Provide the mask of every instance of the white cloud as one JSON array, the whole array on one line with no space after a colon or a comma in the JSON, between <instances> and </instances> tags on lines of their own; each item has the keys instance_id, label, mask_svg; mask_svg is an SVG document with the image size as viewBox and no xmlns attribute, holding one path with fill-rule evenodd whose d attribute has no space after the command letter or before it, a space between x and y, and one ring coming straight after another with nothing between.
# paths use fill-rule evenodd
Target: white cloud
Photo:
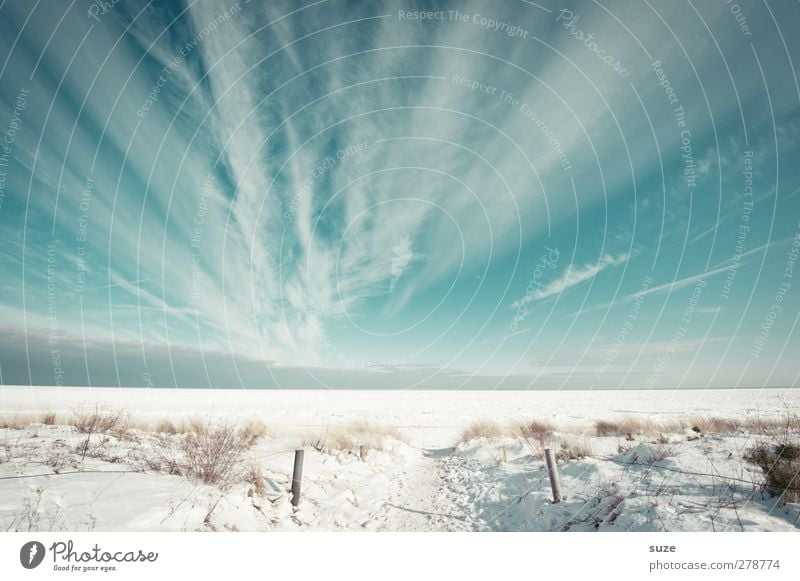
<instances>
[{"instance_id":1,"label":"white cloud","mask_svg":"<svg viewBox=\"0 0 800 581\"><path fill-rule=\"evenodd\" d=\"M513 308L529 303L534 300L544 299L554 295L560 294L569 289L584 282L592 279L605 270L622 264L629 259L629 254L622 254L616 257L610 254L604 254L597 263L578 266L570 265L559 278L541 288L518 299L512 304Z\"/></svg>"}]
</instances>

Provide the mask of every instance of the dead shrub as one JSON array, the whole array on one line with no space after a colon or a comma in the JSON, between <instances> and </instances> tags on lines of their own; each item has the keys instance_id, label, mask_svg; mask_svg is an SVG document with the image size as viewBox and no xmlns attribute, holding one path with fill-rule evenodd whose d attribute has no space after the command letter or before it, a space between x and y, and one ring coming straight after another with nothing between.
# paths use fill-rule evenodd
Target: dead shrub
<instances>
[{"instance_id":1,"label":"dead shrub","mask_svg":"<svg viewBox=\"0 0 800 581\"><path fill-rule=\"evenodd\" d=\"M546 421L536 420L525 422L517 422L512 425L511 432L512 436L518 437L527 440L531 440L537 443L542 448L549 446L553 439L554 433L556 429L552 423Z\"/></svg>"},{"instance_id":2,"label":"dead shrub","mask_svg":"<svg viewBox=\"0 0 800 581\"><path fill-rule=\"evenodd\" d=\"M105 434L113 430L123 428L126 421L126 414L121 410L108 409L98 404L93 408L87 409L81 407L74 411L73 426L81 433L90 434Z\"/></svg>"},{"instance_id":3,"label":"dead shrub","mask_svg":"<svg viewBox=\"0 0 800 581\"><path fill-rule=\"evenodd\" d=\"M760 443L747 451L743 457L746 461L756 465L762 470L765 480L763 487L773 496L778 497L781 503L800 501L800 446L795 444L779 443Z\"/></svg>"},{"instance_id":4,"label":"dead shrub","mask_svg":"<svg viewBox=\"0 0 800 581\"><path fill-rule=\"evenodd\" d=\"M246 452L251 446L251 440L235 427L227 425L215 426L207 425L200 429L196 429L187 433L180 441L180 450L182 457L178 468L182 473L205 484L215 485L224 489L235 483L240 462Z\"/></svg>"},{"instance_id":5,"label":"dead shrub","mask_svg":"<svg viewBox=\"0 0 800 581\"><path fill-rule=\"evenodd\" d=\"M55 413L49 412L45 412L42 416L42 423L46 425L50 425L51 426L56 424L57 417Z\"/></svg>"},{"instance_id":6,"label":"dead shrub","mask_svg":"<svg viewBox=\"0 0 800 581\"><path fill-rule=\"evenodd\" d=\"M183 475L185 471L182 468L182 459L178 441L160 433L155 440L155 447L151 450L140 450L137 455L141 462L143 468L172 475Z\"/></svg>"},{"instance_id":7,"label":"dead shrub","mask_svg":"<svg viewBox=\"0 0 800 581\"><path fill-rule=\"evenodd\" d=\"M213 485L225 490L238 483L247 480L250 468L242 468L242 462L247 452L252 447L252 439L242 431L231 425L222 425L202 424L198 421L176 425L177 431L185 427L186 433L169 434L163 431L156 436L154 449L142 453L139 459L145 468L174 475L179 475L204 484Z\"/></svg>"},{"instance_id":8,"label":"dead shrub","mask_svg":"<svg viewBox=\"0 0 800 581\"><path fill-rule=\"evenodd\" d=\"M125 431L126 427L126 416L122 410L114 410L103 407L98 404L93 409L79 408L74 411L73 426L81 433L86 435L86 439L76 447L76 451L84 460L87 454L91 457L105 457L105 449L109 442L107 435L109 432L118 433ZM92 435L98 435L99 441L92 445Z\"/></svg>"},{"instance_id":9,"label":"dead shrub","mask_svg":"<svg viewBox=\"0 0 800 581\"><path fill-rule=\"evenodd\" d=\"M98 435L93 439L89 436L80 442L75 447L75 453L80 454L82 461L87 456L91 458L99 459L106 462L115 463L119 462L123 459L115 450L113 446L113 442L109 436Z\"/></svg>"},{"instance_id":10,"label":"dead shrub","mask_svg":"<svg viewBox=\"0 0 800 581\"><path fill-rule=\"evenodd\" d=\"M51 445L47 456L44 463L51 468L56 473L60 473L65 467L78 468L79 464L75 460L71 450L64 439L56 439Z\"/></svg>"},{"instance_id":11,"label":"dead shrub","mask_svg":"<svg viewBox=\"0 0 800 581\"><path fill-rule=\"evenodd\" d=\"M768 434L759 442L747 450L744 455L745 460L759 467L764 475L763 488L774 496L778 497L780 503L795 502L800 501L800 418L795 411L785 404L784 417L778 420L772 420Z\"/></svg>"}]
</instances>

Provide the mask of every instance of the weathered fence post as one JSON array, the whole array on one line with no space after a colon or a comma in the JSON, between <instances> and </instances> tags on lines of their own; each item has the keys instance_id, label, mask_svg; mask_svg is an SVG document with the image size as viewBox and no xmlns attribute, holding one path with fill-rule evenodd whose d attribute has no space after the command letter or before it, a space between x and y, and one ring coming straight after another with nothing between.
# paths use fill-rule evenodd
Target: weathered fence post
<instances>
[{"instance_id":1,"label":"weathered fence post","mask_svg":"<svg viewBox=\"0 0 800 581\"><path fill-rule=\"evenodd\" d=\"M562 500L559 477L556 462L552 450L548 448L544 450L544 452L553 498L553 503L558 503Z\"/></svg>"},{"instance_id":2,"label":"weathered fence post","mask_svg":"<svg viewBox=\"0 0 800 581\"><path fill-rule=\"evenodd\" d=\"M295 453L291 492L292 496L291 503L294 507L298 506L300 501L301 485L303 466L304 450L299 449L295 451Z\"/></svg>"}]
</instances>

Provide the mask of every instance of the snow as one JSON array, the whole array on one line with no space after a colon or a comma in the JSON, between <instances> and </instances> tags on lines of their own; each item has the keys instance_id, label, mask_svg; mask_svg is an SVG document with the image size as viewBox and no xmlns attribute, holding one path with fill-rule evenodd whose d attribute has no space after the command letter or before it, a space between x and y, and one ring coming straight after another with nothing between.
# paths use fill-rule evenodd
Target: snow
<instances>
[{"instance_id":1,"label":"snow","mask_svg":"<svg viewBox=\"0 0 800 581\"><path fill-rule=\"evenodd\" d=\"M108 434L99 453L82 456L79 445L87 439L72 426L36 424L22 429L0 429L0 528L8 530L184 531L202 530L523 531L722 531L799 530L800 506L795 503L782 504L752 483L760 481L759 469L741 460L743 452L759 438L746 432L698 436L689 430L660 436L596 437L588 432L594 420L636 417L655 419L702 416L771 418L798 408L799 393L791 390L549 391L295 391L0 387L0 416L49 411L67 418L73 410L98 405L124 410L137 420L194 418L235 424L257 416L271 429L271 436L258 438L244 460L260 468L266 493L258 494L244 481L223 489L183 476L147 468L142 460L158 447L157 436L144 430L127 439ZM473 420L487 418L505 425L514 420L542 418L557 425L556 441L584 440L591 446L591 456L558 463L564 501L553 505L545 466L534 445L510 436L459 442L459 435ZM383 435L381 448L324 452L306 446L301 504L297 510L290 505L293 452L303 434L362 420L399 429L403 442Z\"/></svg>"}]
</instances>

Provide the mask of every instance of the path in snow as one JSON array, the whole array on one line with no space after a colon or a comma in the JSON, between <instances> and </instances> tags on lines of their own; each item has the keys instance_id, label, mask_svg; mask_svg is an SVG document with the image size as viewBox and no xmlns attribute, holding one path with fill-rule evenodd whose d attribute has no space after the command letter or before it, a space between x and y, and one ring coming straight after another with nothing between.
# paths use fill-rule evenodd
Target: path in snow
<instances>
[{"instance_id":1,"label":"path in snow","mask_svg":"<svg viewBox=\"0 0 800 581\"><path fill-rule=\"evenodd\" d=\"M486 525L479 520L469 485L481 473L481 467L474 461L453 455L453 448L424 450L419 462L409 468L398 485L398 489L383 506L381 511L367 527L374 530L413 531L426 531L435 532L484 530Z\"/></svg>"},{"instance_id":2,"label":"path in snow","mask_svg":"<svg viewBox=\"0 0 800 581\"><path fill-rule=\"evenodd\" d=\"M577 509L568 502L555 509L551 505L549 486L543 462L533 460L529 454L501 462L472 457L461 453L455 453L453 448L426 450L398 476L395 490L363 526L370 530L449 532L454 531L498 531L559 530L561 522L570 517Z\"/></svg>"}]
</instances>

